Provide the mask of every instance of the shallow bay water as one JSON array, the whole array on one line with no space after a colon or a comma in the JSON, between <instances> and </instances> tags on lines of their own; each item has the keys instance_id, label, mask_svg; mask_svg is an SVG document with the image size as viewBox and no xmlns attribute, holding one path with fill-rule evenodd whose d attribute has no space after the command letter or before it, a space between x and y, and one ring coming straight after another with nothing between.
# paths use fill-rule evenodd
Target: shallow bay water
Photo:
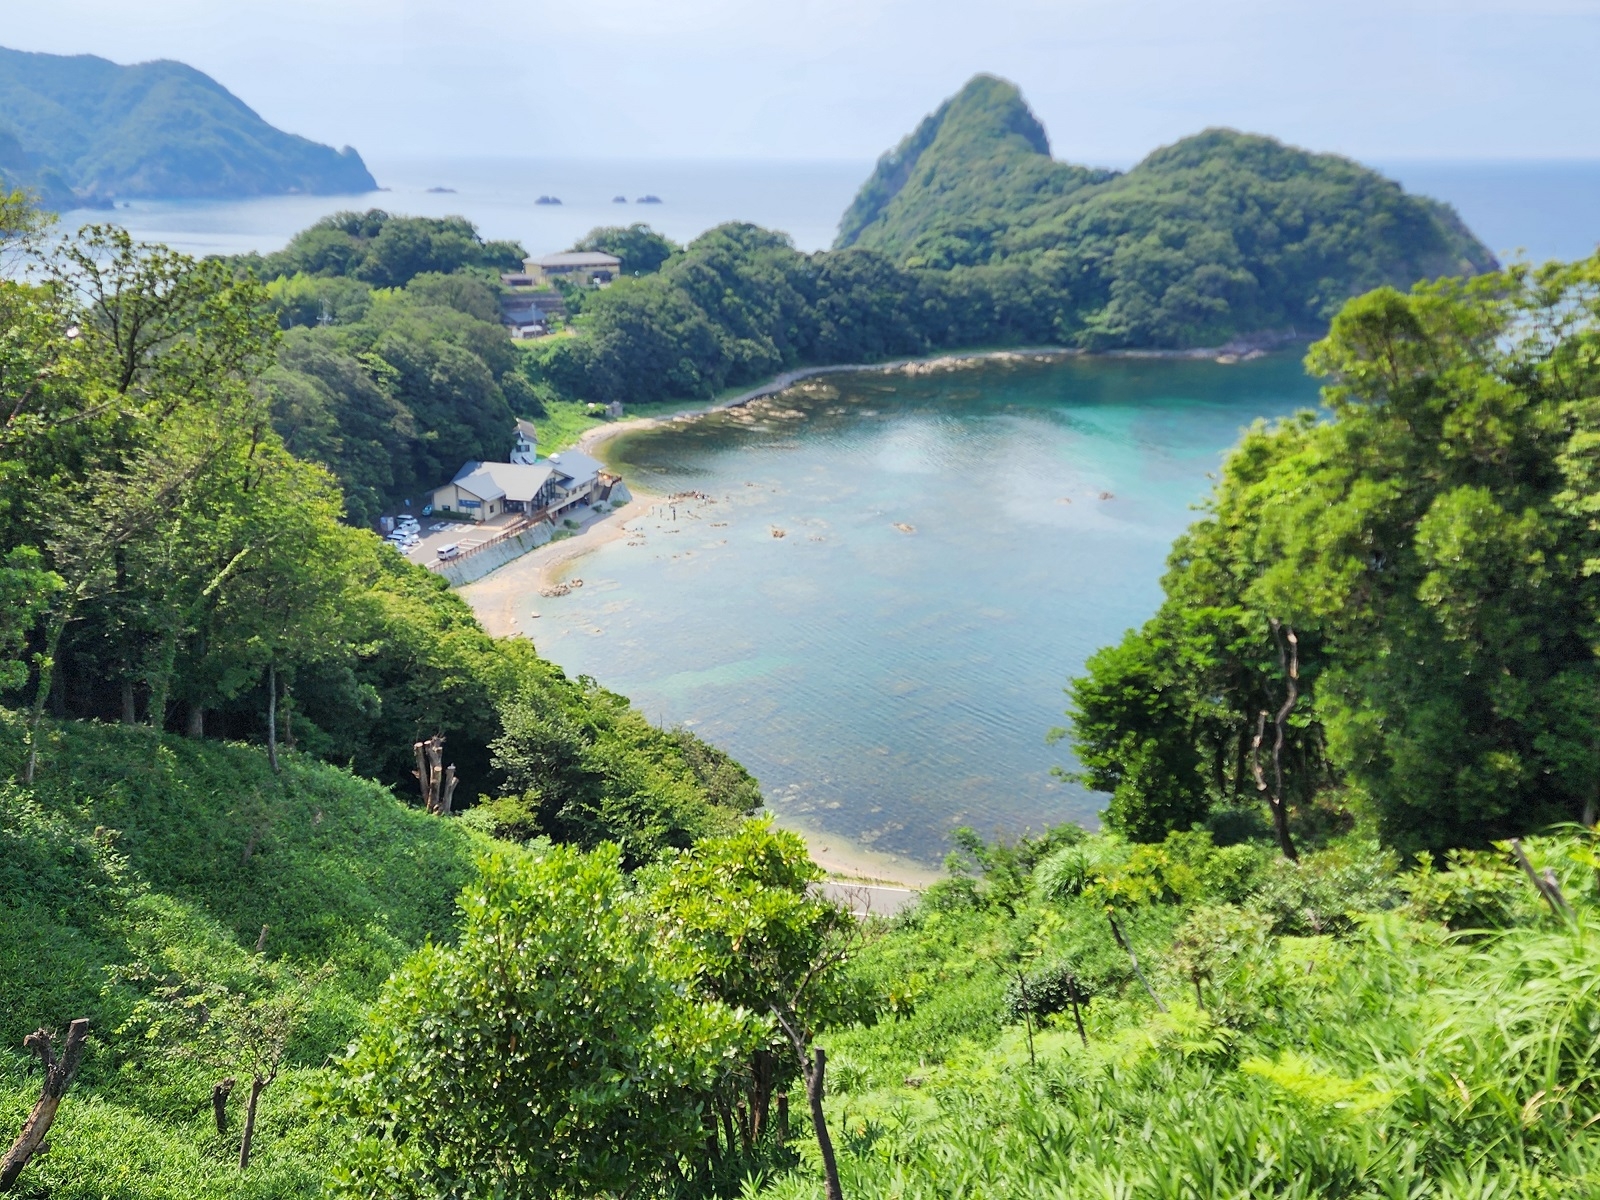
<instances>
[{"instance_id":1,"label":"shallow bay water","mask_svg":"<svg viewBox=\"0 0 1600 1200\"><path fill-rule=\"evenodd\" d=\"M1316 405L1317 391L1292 353L1245 363L1114 359L987 363L921 374L865 373L817 379L754 407L628 434L607 445L608 461L636 484L662 496L698 492L702 497L634 505L626 537L603 545L567 569L585 585L562 597L525 597L518 620L548 658L630 696L654 721L685 724L732 753L756 774L779 821L920 862L937 862L955 825L1008 834L1068 819L1092 824L1105 799L1051 773L1072 763L1066 745L1047 745L1046 733L1063 720L1064 686L1092 653L1153 613L1169 544L1192 518L1226 449L1250 421Z\"/></svg>"}]
</instances>

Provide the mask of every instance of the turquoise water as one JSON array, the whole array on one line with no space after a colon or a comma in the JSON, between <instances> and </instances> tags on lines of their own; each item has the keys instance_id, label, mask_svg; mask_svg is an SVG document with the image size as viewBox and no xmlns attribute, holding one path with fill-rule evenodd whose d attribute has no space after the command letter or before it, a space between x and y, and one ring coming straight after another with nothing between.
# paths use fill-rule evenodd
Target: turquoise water
<instances>
[{"instance_id":1,"label":"turquoise water","mask_svg":"<svg viewBox=\"0 0 1600 1200\"><path fill-rule=\"evenodd\" d=\"M990 364L917 376L871 372L814 381L752 409L644 431L611 442L607 456L631 481L660 495L696 492L707 498L635 505L626 540L611 541L568 568L585 585L560 598L526 598L518 621L548 657L628 695L654 719L687 725L730 751L755 773L780 820L923 861L938 861L954 825L1010 833L1068 819L1092 822L1105 800L1051 774L1071 761L1065 747L1045 744L1046 731L1061 722L1064 685L1090 654L1154 611L1166 552L1243 425L1316 403L1316 388L1287 353L1236 366L1141 359Z\"/></svg>"}]
</instances>

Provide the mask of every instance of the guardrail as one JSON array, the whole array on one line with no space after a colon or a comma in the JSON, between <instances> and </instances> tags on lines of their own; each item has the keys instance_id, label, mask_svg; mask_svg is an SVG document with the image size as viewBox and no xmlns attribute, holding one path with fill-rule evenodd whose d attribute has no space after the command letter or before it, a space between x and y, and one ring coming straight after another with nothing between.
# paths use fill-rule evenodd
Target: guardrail
<instances>
[{"instance_id":1,"label":"guardrail","mask_svg":"<svg viewBox=\"0 0 1600 1200\"><path fill-rule=\"evenodd\" d=\"M549 521L546 517L523 516L515 521L501 528L493 536L482 541L461 548L457 554L447 559L442 559L435 555L433 559L424 564L430 569L438 570L452 564L458 563L488 549L498 545L516 536L542 521Z\"/></svg>"}]
</instances>

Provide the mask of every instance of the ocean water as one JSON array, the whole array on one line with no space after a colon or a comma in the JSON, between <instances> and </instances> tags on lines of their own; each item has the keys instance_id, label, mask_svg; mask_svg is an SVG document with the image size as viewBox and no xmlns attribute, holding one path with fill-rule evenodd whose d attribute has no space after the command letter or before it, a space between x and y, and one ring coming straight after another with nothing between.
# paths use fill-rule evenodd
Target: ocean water
<instances>
[{"instance_id":1,"label":"ocean water","mask_svg":"<svg viewBox=\"0 0 1600 1200\"><path fill-rule=\"evenodd\" d=\"M378 208L405 215L465 215L486 238L518 240L534 255L563 251L596 226L644 222L681 243L727 220L748 221L789 233L800 250L819 250L832 244L839 218L871 168L871 163L840 162L592 161L513 159L413 159L368 162L373 174L386 190L352 197L284 196L225 201L134 201L110 212L81 210L63 215L69 229L90 221L115 220L143 240L163 243L193 255L279 250L295 233L336 210ZM540 195L559 197L561 205L537 205ZM661 204L638 204L639 197L657 195Z\"/></svg>"},{"instance_id":2,"label":"ocean water","mask_svg":"<svg viewBox=\"0 0 1600 1200\"><path fill-rule=\"evenodd\" d=\"M1522 256L1534 262L1577 259L1594 253L1600 241L1600 161L1590 160L1514 162L1398 162L1379 164L1379 168L1413 192L1450 202L1477 236L1505 263Z\"/></svg>"},{"instance_id":3,"label":"ocean water","mask_svg":"<svg viewBox=\"0 0 1600 1200\"><path fill-rule=\"evenodd\" d=\"M563 250L597 225L643 221L682 242L725 220L744 220L789 233L802 251L831 246L841 214L872 167L868 162L781 162L589 161L514 159L408 159L369 163L385 191L350 197L287 196L231 201L138 201L110 212L81 210L64 215L69 229L90 221L116 220L142 238L198 255L279 250L297 230L338 209L378 207L410 215L466 215L488 237L520 240L532 254ZM1378 166L1411 190L1451 202L1490 248L1509 261L1520 247L1534 260L1586 256L1600 241L1600 160L1560 162L1391 162ZM561 197L561 206L534 204L540 194ZM662 198L660 206L633 203L648 193ZM618 193L629 198L627 205L612 202Z\"/></svg>"},{"instance_id":4,"label":"ocean water","mask_svg":"<svg viewBox=\"0 0 1600 1200\"><path fill-rule=\"evenodd\" d=\"M703 495L636 508L627 538L606 544L568 569L584 585L562 597L524 597L517 620L548 658L630 696L653 720L687 725L729 750L756 774L781 821L929 863L944 855L949 829L968 823L988 836L1069 820L1092 822L1105 800L1051 774L1071 761L1065 745L1046 745L1046 732L1062 722L1063 688L1091 653L1155 610L1165 556L1227 448L1249 422L1316 404L1316 388L1290 353L1229 367L1208 362L1116 359L993 363L922 375L866 373L815 380L755 408L629 434L608 445L610 463L653 493Z\"/></svg>"}]
</instances>

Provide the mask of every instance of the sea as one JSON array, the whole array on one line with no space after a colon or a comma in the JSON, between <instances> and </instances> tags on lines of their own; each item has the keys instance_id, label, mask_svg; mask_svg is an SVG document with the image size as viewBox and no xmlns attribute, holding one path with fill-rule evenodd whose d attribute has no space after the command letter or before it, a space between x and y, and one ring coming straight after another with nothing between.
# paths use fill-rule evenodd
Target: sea
<instances>
[{"instance_id":1,"label":"sea","mask_svg":"<svg viewBox=\"0 0 1600 1200\"><path fill-rule=\"evenodd\" d=\"M1068 820L1093 825L1106 799L1073 782L1070 745L1048 737L1064 721L1065 687L1090 657L1155 611L1170 541L1194 518L1227 449L1250 423L1316 405L1318 392L1292 351L1245 363L1144 359L1002 360L913 373L869 372L814 380L750 411L667 425L617 438L605 451L614 468L653 493L680 499L636 506L625 537L603 545L567 570L585 585L559 597L523 596L518 622L547 657L630 697L657 723L690 727L728 750L755 773L780 823L910 864L937 864L958 824L1005 837ZM358 197L280 197L228 202L136 202L113 213L67 213L66 224L114 218L142 238L197 254L277 250L296 231L340 207L469 217L486 237L517 239L534 254L564 249L594 226L642 221L682 242L727 219L785 230L802 251L825 248L870 163L569 162L524 160L399 160L372 164L386 190ZM1379 165L1408 188L1450 202L1503 261L1582 257L1600 242L1600 162L1495 163L1399 162Z\"/></svg>"},{"instance_id":2,"label":"sea","mask_svg":"<svg viewBox=\"0 0 1600 1200\"><path fill-rule=\"evenodd\" d=\"M1076 766L1068 746L1047 737L1064 720L1065 686L1097 648L1112 643L1156 609L1165 559L1229 446L1248 423L1315 405L1318 392L1291 352L1244 363L1142 359L992 360L820 377L753 406L625 434L605 445L608 462L634 484L664 499L630 508L626 536L606 543L565 570L583 585L561 596L524 595L514 615L544 656L630 696L654 722L685 725L733 753L759 780L780 822L919 865L939 862L957 825L1005 837L1068 820L1093 825L1106 799L1061 776Z\"/></svg>"},{"instance_id":3,"label":"sea","mask_svg":"<svg viewBox=\"0 0 1600 1200\"><path fill-rule=\"evenodd\" d=\"M413 158L369 162L384 191L345 197L291 196L229 201L132 201L113 210L77 210L62 215L65 227L114 220L141 238L197 255L276 251L298 230L337 210L377 208L409 215L465 215L487 238L519 240L533 255L565 250L595 226L644 222L681 243L724 221L747 221L787 232L801 251L831 246L840 216L873 165L854 161L609 161ZM1501 259L1570 259L1592 253L1600 239L1600 160L1512 162L1397 161L1374 164L1412 191L1448 201ZM561 200L561 204L537 204L541 195ZM648 195L661 203L639 204Z\"/></svg>"}]
</instances>

